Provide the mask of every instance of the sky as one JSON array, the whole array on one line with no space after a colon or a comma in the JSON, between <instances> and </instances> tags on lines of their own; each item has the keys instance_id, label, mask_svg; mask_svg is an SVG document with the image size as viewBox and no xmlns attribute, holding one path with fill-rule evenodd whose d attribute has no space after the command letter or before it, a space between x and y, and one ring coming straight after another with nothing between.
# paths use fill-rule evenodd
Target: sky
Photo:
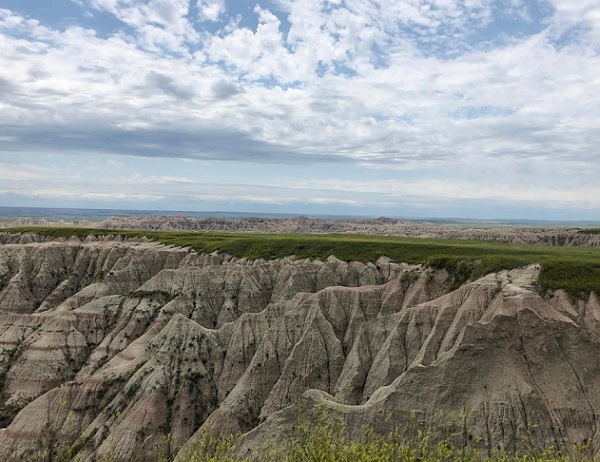
<instances>
[{"instance_id":1,"label":"sky","mask_svg":"<svg viewBox=\"0 0 600 462\"><path fill-rule=\"evenodd\" d=\"M171 210L269 212L372 216L600 220L600 0L4 0L0 0L0 205Z\"/></svg>"}]
</instances>

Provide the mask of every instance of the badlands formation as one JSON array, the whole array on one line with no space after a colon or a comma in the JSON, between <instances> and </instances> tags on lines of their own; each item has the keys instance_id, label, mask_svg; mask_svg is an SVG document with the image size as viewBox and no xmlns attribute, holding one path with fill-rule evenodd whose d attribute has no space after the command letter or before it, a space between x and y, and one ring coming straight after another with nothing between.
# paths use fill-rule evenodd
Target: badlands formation
<instances>
[{"instance_id":1,"label":"badlands formation","mask_svg":"<svg viewBox=\"0 0 600 462\"><path fill-rule=\"evenodd\" d=\"M465 438L485 447L517 448L532 430L541 442L564 447L590 440L598 449L600 399L600 305L595 294L573 301L561 290L541 294L536 291L537 265L491 274L450 292L447 272L383 259L369 264L343 262L332 256L325 261L286 259L270 261L237 259L221 254L200 255L188 249L166 247L143 239L93 238L53 241L32 235L0 234L0 371L1 399L0 461L24 461L51 437L58 446L77 444L83 461L131 460L133 456L149 456L169 433L168 451L175 456L204 431L242 433L241 450L250 452L281 440L307 405L326 409L331 418L345 420L349 433L361 434L368 425L380 433L417 424L465 429Z\"/></svg>"},{"instance_id":2,"label":"badlands formation","mask_svg":"<svg viewBox=\"0 0 600 462\"><path fill-rule=\"evenodd\" d=\"M390 218L329 220L317 218L300 217L287 219L271 218L244 218L239 220L214 218L196 219L184 216L130 216L109 218L103 221L54 222L42 219L21 218L11 224L15 226L47 225L54 226L83 226L96 228L122 230L135 229L159 231L196 231L307 234L326 233L347 233L367 235L479 240L526 244L540 244L560 246L600 246L600 233L584 233L576 228L495 226L493 225L477 226L462 224L439 224L415 221L403 221Z\"/></svg>"}]
</instances>

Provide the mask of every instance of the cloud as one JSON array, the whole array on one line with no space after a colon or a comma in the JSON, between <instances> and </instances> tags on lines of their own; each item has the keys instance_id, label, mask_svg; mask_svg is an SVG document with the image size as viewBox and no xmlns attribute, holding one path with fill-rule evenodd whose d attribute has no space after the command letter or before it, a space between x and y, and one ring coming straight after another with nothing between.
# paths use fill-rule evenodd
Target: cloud
<instances>
[{"instance_id":1,"label":"cloud","mask_svg":"<svg viewBox=\"0 0 600 462\"><path fill-rule=\"evenodd\" d=\"M254 182L228 183L181 176L130 173L115 174L105 169L95 170L93 175L73 175L82 170L81 165L75 164L66 167L40 168L36 166L6 162L1 163L2 193L17 194L19 203L26 204L28 200L66 201L70 204L82 206L89 200L96 204L138 208L151 207L161 209L184 209L187 204L209 204L220 209L226 209L231 204L239 210L254 206L276 207L280 210L297 211L305 207L323 207L336 210L340 213L381 214L411 214L415 216L427 216L432 213L450 216L458 203L466 210L477 210L482 216L490 218L500 209L535 210L538 217L542 217L551 210L577 210L590 216L600 207L600 189L596 186L573 186L565 183L542 187L522 182L516 187L506 183L489 184L479 180L468 181L457 179L400 181L396 180L374 181L368 179L353 181L332 179L319 181L308 179L291 182L275 177L267 182Z\"/></svg>"},{"instance_id":2,"label":"cloud","mask_svg":"<svg viewBox=\"0 0 600 462\"><path fill-rule=\"evenodd\" d=\"M248 134L238 131L206 127L187 132L154 128L150 130L144 129L121 129L110 126L76 127L61 125L53 125L29 127L11 126L0 126L0 150L7 152L19 152L23 150L33 153L55 152L76 154L83 152L101 154L114 154L143 157L166 158L184 158L227 161L235 161L288 164L303 164L308 154L302 154L285 146L253 140ZM315 156L314 162L344 162L344 157L332 154Z\"/></svg>"},{"instance_id":3,"label":"cloud","mask_svg":"<svg viewBox=\"0 0 600 462\"><path fill-rule=\"evenodd\" d=\"M254 10L258 20L258 25L255 31L245 28L238 27L223 36L214 35L209 38L206 45L207 57L212 61L225 63L250 78L259 79L271 76L282 82L294 82L300 77L296 72L295 60L284 45L283 38L280 28L281 22L278 17L268 10L257 5Z\"/></svg>"},{"instance_id":4,"label":"cloud","mask_svg":"<svg viewBox=\"0 0 600 462\"><path fill-rule=\"evenodd\" d=\"M185 41L196 40L197 34L187 17L190 9L189 0L148 0L144 1L128 0L81 0L83 4L97 10L111 14L132 28L135 33L136 38L140 40L140 45L154 50L162 48L172 51L182 51Z\"/></svg>"},{"instance_id":5,"label":"cloud","mask_svg":"<svg viewBox=\"0 0 600 462\"><path fill-rule=\"evenodd\" d=\"M41 168L37 165L28 163L18 163L20 164L4 163L0 162L0 180L5 181L27 181L29 182L37 180L43 180L57 172L50 169Z\"/></svg>"},{"instance_id":6,"label":"cloud","mask_svg":"<svg viewBox=\"0 0 600 462\"><path fill-rule=\"evenodd\" d=\"M17 91L17 85L7 79L1 78L0 76L0 100L9 96L9 94L14 93Z\"/></svg>"},{"instance_id":7,"label":"cloud","mask_svg":"<svg viewBox=\"0 0 600 462\"><path fill-rule=\"evenodd\" d=\"M226 99L236 95L242 92L239 86L223 79L216 82L212 85L212 91L215 97L219 99Z\"/></svg>"},{"instance_id":8,"label":"cloud","mask_svg":"<svg viewBox=\"0 0 600 462\"><path fill-rule=\"evenodd\" d=\"M177 99L188 99L194 97L194 89L181 87L174 79L166 75L151 70L146 77L146 82L149 87L162 91L166 94L174 97Z\"/></svg>"},{"instance_id":9,"label":"cloud","mask_svg":"<svg viewBox=\"0 0 600 462\"><path fill-rule=\"evenodd\" d=\"M8 14L13 29L28 28L29 40L5 35L4 62L11 62L11 76L1 76L13 110L3 117L7 128L18 119L24 132L30 127L40 127L40 137L57 121L57 147L88 149L98 151L108 132L117 139L105 141L105 151L133 155L174 156L210 155L224 159L250 158L260 162L280 156L283 161L314 162L345 159L349 162L386 163L404 168L431 163L456 162L465 157L479 157L481 161L497 156L510 156L519 159L568 153L571 158L583 160L595 151L597 136L594 127L598 117L597 97L581 97L595 94L599 58L575 43L566 48L555 49L543 32L491 50L472 49L453 59L422 57L410 47L405 51L395 49L393 42L386 45L389 61L385 68L374 65L372 45L386 40L406 44L406 37L388 35L394 28L371 3L356 1L326 11L317 4L302 9L300 2L288 2L290 27L286 36L281 19L266 8L254 8L259 23L255 30L236 26L232 30L205 35L205 48L192 60L142 50L122 35L101 39L92 31L72 26L63 32L53 31L34 21ZM163 26L164 32L183 17L187 7L179 3L96 2L94 6L124 17L141 29L153 22ZM419 10L414 2L394 2L388 6L393 11L407 12L397 20L402 24L431 22L464 24L470 10L488 16L493 9L481 3L442 2L434 9ZM205 132L232 133L229 141L217 136L223 148L218 149ZM332 64L340 62L359 73L346 75ZM238 141L258 152L271 154L248 155L248 149L235 145ZM324 74L317 78L314 67L326 62ZM68 124L80 124L85 128L74 131ZM157 136L147 136L156 127ZM173 154L172 143L180 148ZM568 68L578 68L576 76ZM138 135L150 141L135 140ZM285 89L292 82L303 82Z\"/></svg>"},{"instance_id":10,"label":"cloud","mask_svg":"<svg viewBox=\"0 0 600 462\"><path fill-rule=\"evenodd\" d=\"M241 175L240 162L275 170L279 165L336 167L340 180L357 181L360 174L384 183L408 172L445 197L474 201L483 184L495 183L496 198L519 202L514 192L537 199L571 197L571 205L594 183L586 176L573 197L554 185L556 176L568 183L589 172L600 173L600 104L599 7L595 1L453 0L349 0L342 2L314 2L283 0L247 5L242 2L167 0L81 0L82 12L92 9L95 14L70 27L0 8L0 152L24 156L47 152L64 152L76 156L116 154L133 158L219 160ZM350 188L343 193L362 195L347 199L355 204L372 203L363 196L368 193L388 202L385 191L354 191ZM181 174L156 171L145 178L181 178ZM540 194L519 187L521 182L535 185ZM342 201L342 190L335 191L335 200ZM326 190L314 182L308 189ZM341 177L351 168L353 179ZM507 187L495 181L504 175ZM328 200L329 193L311 196ZM111 15L115 24L101 19ZM304 176L296 171L290 178Z\"/></svg>"},{"instance_id":11,"label":"cloud","mask_svg":"<svg viewBox=\"0 0 600 462\"><path fill-rule=\"evenodd\" d=\"M133 174L132 176L124 180L119 180L123 183L129 183L137 185L153 185L176 184L190 184L194 183L191 179L184 177L162 176L156 176L154 175L148 176L140 174Z\"/></svg>"},{"instance_id":12,"label":"cloud","mask_svg":"<svg viewBox=\"0 0 600 462\"><path fill-rule=\"evenodd\" d=\"M565 19L575 23L585 21L589 22L596 27L600 25L600 5L594 0L581 0L574 2L567 0L550 0L552 4L555 8L559 19Z\"/></svg>"},{"instance_id":13,"label":"cloud","mask_svg":"<svg viewBox=\"0 0 600 462\"><path fill-rule=\"evenodd\" d=\"M198 7L198 15L201 21L218 21L222 14L224 14L226 10L225 1L223 0L198 0L197 9Z\"/></svg>"}]
</instances>

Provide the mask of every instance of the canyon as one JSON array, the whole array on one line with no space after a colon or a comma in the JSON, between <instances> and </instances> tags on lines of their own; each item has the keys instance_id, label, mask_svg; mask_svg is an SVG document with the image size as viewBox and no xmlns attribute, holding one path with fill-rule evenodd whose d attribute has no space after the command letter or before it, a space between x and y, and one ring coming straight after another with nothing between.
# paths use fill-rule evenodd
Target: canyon
<instances>
[{"instance_id":1,"label":"canyon","mask_svg":"<svg viewBox=\"0 0 600 462\"><path fill-rule=\"evenodd\" d=\"M485 447L517 448L531 431L541 442L565 448L586 441L599 449L598 419L600 404L600 304L594 292L576 299L561 290L543 291L538 287L539 264L495 272L451 290L450 275L444 270L382 258L370 263L346 262L332 256L322 261L290 257L273 260L235 258L223 253L200 254L190 249L162 245L145 238L124 239L118 236L54 239L33 234L0 234L0 460L28 460L49 440L62 447L75 446L83 461L149 459L168 434L168 453L175 458L205 432L242 435L240 451L252 455L281 440L307 407L325 409L331 419L343 419L350 434L360 434L367 425L382 433L415 425L466 430L465 437Z\"/></svg>"}]
</instances>

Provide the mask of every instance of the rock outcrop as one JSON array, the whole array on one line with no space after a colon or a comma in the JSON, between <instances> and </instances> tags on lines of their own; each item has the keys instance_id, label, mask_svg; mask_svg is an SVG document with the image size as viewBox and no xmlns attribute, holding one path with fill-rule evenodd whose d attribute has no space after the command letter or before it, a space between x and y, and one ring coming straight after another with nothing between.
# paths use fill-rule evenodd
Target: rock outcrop
<instances>
[{"instance_id":1,"label":"rock outcrop","mask_svg":"<svg viewBox=\"0 0 600 462\"><path fill-rule=\"evenodd\" d=\"M555 246L600 246L600 233L587 233L578 228L558 226L525 226L501 225L492 223L472 224L463 223L455 224L400 220L387 218L371 219L329 219L303 217L289 218L264 218L252 217L240 219L209 218L203 219L196 219L180 215L173 216L142 216L114 217L98 222L89 221L65 222L49 222L45 219L20 219L14 222L12 226L83 226L96 228L122 230L135 229L158 231L198 231L313 234L326 233L346 233L368 235L495 241L519 244L535 244Z\"/></svg>"},{"instance_id":2,"label":"rock outcrop","mask_svg":"<svg viewBox=\"0 0 600 462\"><path fill-rule=\"evenodd\" d=\"M573 304L561 290L545 300L533 290L538 268L532 267L489 275L437 299L403 309L399 312L364 324L359 337L347 358L334 393L321 389L305 392L303 405L324 407L329 418L344 420L350 433L361 434L366 423L384 434L394 430L407 433L415 425L449 433L453 431L489 450L500 448L510 450L528 449L525 445L533 440L541 447L552 445L564 449L591 441L593 450L599 450L600 372L598 330L600 307L596 294ZM244 449L257 448L282 436L282 430L294 424L298 416L298 403L272 415L244 438Z\"/></svg>"},{"instance_id":3,"label":"rock outcrop","mask_svg":"<svg viewBox=\"0 0 600 462\"><path fill-rule=\"evenodd\" d=\"M591 438L598 445L597 422L600 409L600 307L596 294L575 303L561 290L543 297L534 290L539 269L535 266L492 274L450 292L446 271L392 262L384 258L370 264L343 262L332 256L325 261L286 259L270 261L236 259L222 254L200 255L188 249L166 247L143 239L126 241L110 238L50 242L33 235L17 236L0 235L0 372L3 402L0 411L0 460L24 460L46 444L75 445L85 461L130 460L133 455L148 457L169 433L168 449L173 456L204 431L242 432L244 451L272 442L297 420L298 403L326 407L332 417L346 420L350 432L360 433L367 424L379 431L405 428L415 418L424 425L462 426L461 410L468 409L468 438L481 438L482 444L514 447L534 423L541 439L561 446Z\"/></svg>"},{"instance_id":4,"label":"rock outcrop","mask_svg":"<svg viewBox=\"0 0 600 462\"><path fill-rule=\"evenodd\" d=\"M250 430L271 413L285 407L312 386L332 393L360 326L367 321L443 294L445 274L381 259L375 264L346 263L331 256L326 262L289 259L246 261L219 254L199 255L191 250L165 247L142 239L125 242L109 238L48 242L33 235L5 237L0 249L0 360L6 424L13 418L7 410L23 408L6 429L0 431L0 460L20 460L38 449L50 426L59 441L70 444L86 436L83 452L89 461L111 454L119 460L129 460L131 454L151 450L168 433L172 451L176 451L207 421L226 420L231 428Z\"/></svg>"}]
</instances>

